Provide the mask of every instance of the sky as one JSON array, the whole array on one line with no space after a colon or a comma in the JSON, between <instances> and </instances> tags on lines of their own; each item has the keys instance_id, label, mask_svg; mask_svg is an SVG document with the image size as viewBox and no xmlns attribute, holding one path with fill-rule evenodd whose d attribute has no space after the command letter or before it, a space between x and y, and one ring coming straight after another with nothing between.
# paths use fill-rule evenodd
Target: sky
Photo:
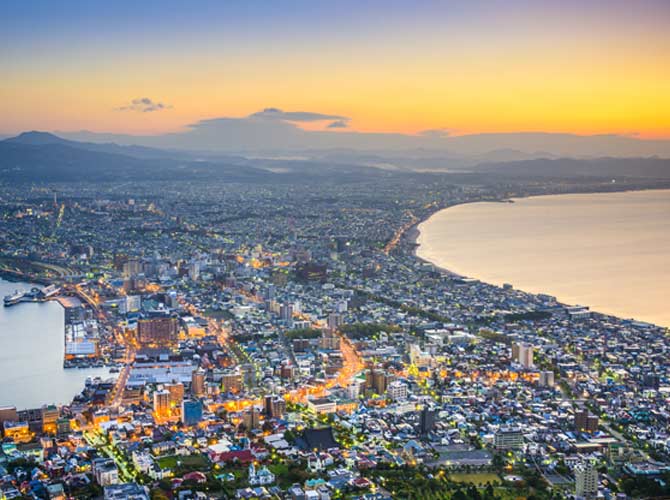
<instances>
[{"instance_id":1,"label":"sky","mask_svg":"<svg viewBox=\"0 0 670 500\"><path fill-rule=\"evenodd\" d=\"M190 126L224 118L278 120L309 130L455 135L530 131L582 134L614 134L652 139L670 139L670 2L666 0L564 0L552 2L512 0L466 1L267 1L243 0L191 1L5 0L0 18L0 134L14 134L25 130L80 131L151 135L190 130Z\"/></svg>"}]
</instances>

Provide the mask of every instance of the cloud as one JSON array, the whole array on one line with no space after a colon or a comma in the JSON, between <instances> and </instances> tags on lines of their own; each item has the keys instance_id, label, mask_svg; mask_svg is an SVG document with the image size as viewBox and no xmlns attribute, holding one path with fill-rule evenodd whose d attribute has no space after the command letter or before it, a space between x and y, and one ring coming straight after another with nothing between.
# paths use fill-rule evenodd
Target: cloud
<instances>
[{"instance_id":1,"label":"cloud","mask_svg":"<svg viewBox=\"0 0 670 500\"><path fill-rule=\"evenodd\" d=\"M309 122L329 120L341 121L345 123L349 121L349 118L343 116L311 112L301 111L284 111L280 109L271 107L252 114L248 118L258 118L272 120L299 122Z\"/></svg>"},{"instance_id":2,"label":"cloud","mask_svg":"<svg viewBox=\"0 0 670 500\"><path fill-rule=\"evenodd\" d=\"M348 127L348 123L346 121L342 120L337 120L328 124L327 127L329 129L346 128Z\"/></svg>"},{"instance_id":3,"label":"cloud","mask_svg":"<svg viewBox=\"0 0 670 500\"><path fill-rule=\"evenodd\" d=\"M133 99L129 104L116 108L116 109L120 111L135 111L144 113L149 112L159 111L172 108L172 106L158 101L155 101L147 97Z\"/></svg>"}]
</instances>

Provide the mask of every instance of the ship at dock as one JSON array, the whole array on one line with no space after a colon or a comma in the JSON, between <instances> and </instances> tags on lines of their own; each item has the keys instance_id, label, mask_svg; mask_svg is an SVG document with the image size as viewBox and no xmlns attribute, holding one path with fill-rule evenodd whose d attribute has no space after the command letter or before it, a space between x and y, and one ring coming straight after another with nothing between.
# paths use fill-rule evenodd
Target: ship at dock
<instances>
[{"instance_id":1,"label":"ship at dock","mask_svg":"<svg viewBox=\"0 0 670 500\"><path fill-rule=\"evenodd\" d=\"M54 285L50 285L43 288L35 287L28 291L21 291L17 290L13 293L4 297L4 306L8 307L22 302L42 302L50 299L56 296L60 292L60 288Z\"/></svg>"},{"instance_id":2,"label":"ship at dock","mask_svg":"<svg viewBox=\"0 0 670 500\"><path fill-rule=\"evenodd\" d=\"M13 293L5 296L4 299L4 306L9 306L14 305L22 301L25 296L25 292L17 290Z\"/></svg>"}]
</instances>

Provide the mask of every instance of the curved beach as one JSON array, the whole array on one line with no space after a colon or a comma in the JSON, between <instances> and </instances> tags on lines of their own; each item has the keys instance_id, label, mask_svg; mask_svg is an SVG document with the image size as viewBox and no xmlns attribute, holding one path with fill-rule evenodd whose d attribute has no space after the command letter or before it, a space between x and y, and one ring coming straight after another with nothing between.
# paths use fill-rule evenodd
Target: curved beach
<instances>
[{"instance_id":1,"label":"curved beach","mask_svg":"<svg viewBox=\"0 0 670 500\"><path fill-rule=\"evenodd\" d=\"M451 272L472 277L497 285L508 283L524 291L554 295L563 303L588 305L597 312L670 326L670 310L667 306L667 298L670 294L670 190L653 190L645 191L588 194L552 195L517 199L514 203L483 202L458 205L438 212L418 226L417 256Z\"/></svg>"}]
</instances>

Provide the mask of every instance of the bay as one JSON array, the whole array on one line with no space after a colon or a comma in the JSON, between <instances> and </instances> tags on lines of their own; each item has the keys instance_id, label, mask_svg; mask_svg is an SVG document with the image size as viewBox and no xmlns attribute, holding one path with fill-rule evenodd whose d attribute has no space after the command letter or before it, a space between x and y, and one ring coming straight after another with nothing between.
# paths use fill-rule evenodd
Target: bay
<instances>
[{"instance_id":1,"label":"bay","mask_svg":"<svg viewBox=\"0 0 670 500\"><path fill-rule=\"evenodd\" d=\"M417 256L451 271L497 285L508 283L528 292L549 294L568 304L586 305L599 312L670 326L670 189L631 192L555 195L517 199L512 203L483 202L459 205L440 211L419 225Z\"/></svg>"}]
</instances>

